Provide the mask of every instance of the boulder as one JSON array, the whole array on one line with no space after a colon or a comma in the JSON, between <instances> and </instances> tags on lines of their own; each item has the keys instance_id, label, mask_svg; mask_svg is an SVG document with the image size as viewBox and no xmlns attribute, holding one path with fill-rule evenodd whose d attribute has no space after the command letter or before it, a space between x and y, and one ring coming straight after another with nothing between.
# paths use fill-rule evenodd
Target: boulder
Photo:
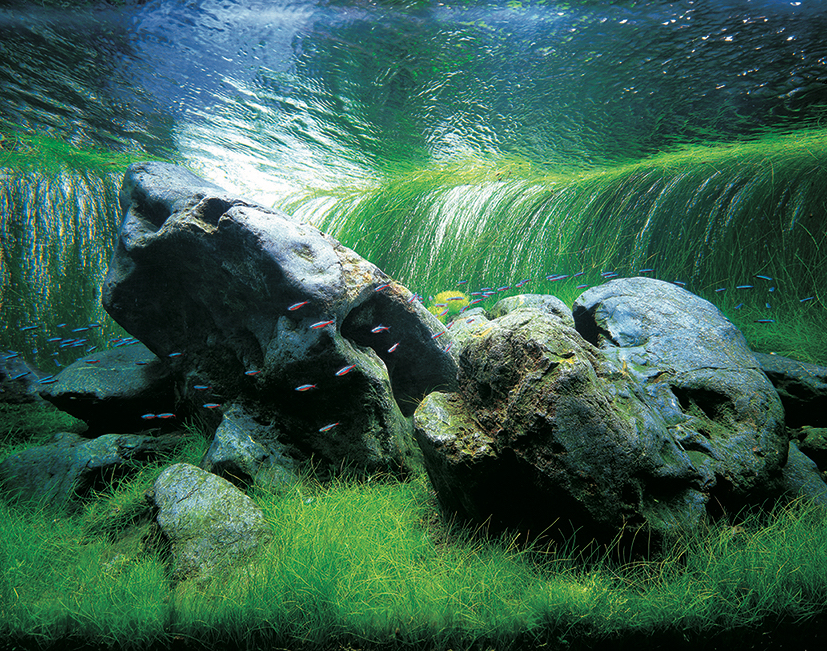
<instances>
[{"instance_id":1,"label":"boulder","mask_svg":"<svg viewBox=\"0 0 827 651\"><path fill-rule=\"evenodd\" d=\"M81 357L61 371L54 380L40 389L40 395L58 408L87 423L89 436L105 432L136 432L151 425L170 424L171 419L157 419L158 414L171 414L175 408L174 375L169 361L160 359L145 346L139 343L98 352Z\"/></svg>"},{"instance_id":2,"label":"boulder","mask_svg":"<svg viewBox=\"0 0 827 651\"><path fill-rule=\"evenodd\" d=\"M158 477L149 496L157 510L155 519L164 547L170 556L173 579L202 578L216 571L225 571L248 560L269 538L270 533L261 510L250 498L228 481L187 463L178 463L169 467Z\"/></svg>"},{"instance_id":3,"label":"boulder","mask_svg":"<svg viewBox=\"0 0 827 651\"><path fill-rule=\"evenodd\" d=\"M459 393L430 393L415 413L415 433L440 502L447 511L477 523L489 521L494 529L515 528L535 532L559 530L564 538L575 530L588 537L610 540L625 528L647 524L655 531L666 532L695 525L704 517L709 485L715 481L706 466L695 467L689 455L672 436L668 426L630 376L601 357L599 351L559 318L535 309L518 309L491 321L479 316L457 324L452 332L459 348Z\"/></svg>"},{"instance_id":4,"label":"boulder","mask_svg":"<svg viewBox=\"0 0 827 651\"><path fill-rule=\"evenodd\" d=\"M648 278L637 277L614 280L584 292L573 304L573 315L577 329L587 341L599 347L604 358L611 360L636 379L663 417L676 441L690 454L696 467L706 467L715 477L714 486L708 487L716 503L735 509L777 493L781 469L787 460L788 442L782 404L775 389L761 369L741 332L712 304L671 283Z\"/></svg>"},{"instance_id":5,"label":"boulder","mask_svg":"<svg viewBox=\"0 0 827 651\"><path fill-rule=\"evenodd\" d=\"M277 210L263 207L232 195L178 167L162 163L138 163L127 169L120 197L124 220L103 289L103 305L116 321L161 358L168 359L186 380L182 395L197 405L218 410L241 404L259 423L260 446L272 445L276 456L289 449L299 461L312 458L331 467L346 465L365 471L405 471L413 459L410 416L421 398L437 387L453 387L456 373L454 362L436 337L444 328L404 287L326 234ZM213 395L207 403L194 387L210 385Z\"/></svg>"},{"instance_id":6,"label":"boulder","mask_svg":"<svg viewBox=\"0 0 827 651\"><path fill-rule=\"evenodd\" d=\"M67 508L71 510L77 507L76 498L87 496L91 491L101 489L107 484L136 470L143 463L173 452L182 440L180 436L171 434L157 436L134 434L107 434L91 440L72 433L58 433L50 444L29 448L8 457L0 464L0 484L5 492L13 498L53 508Z\"/></svg>"},{"instance_id":7,"label":"boulder","mask_svg":"<svg viewBox=\"0 0 827 651\"><path fill-rule=\"evenodd\" d=\"M774 385L780 397L785 410L787 426L795 428L804 426L827 427L827 367L809 363L800 362L783 356L755 353L756 358L762 370Z\"/></svg>"},{"instance_id":8,"label":"boulder","mask_svg":"<svg viewBox=\"0 0 827 651\"><path fill-rule=\"evenodd\" d=\"M560 299L554 295L531 294L521 294L500 299L485 315L490 319L495 319L517 309L530 307L554 315L563 321L567 326L574 327L574 323L570 308Z\"/></svg>"}]
</instances>

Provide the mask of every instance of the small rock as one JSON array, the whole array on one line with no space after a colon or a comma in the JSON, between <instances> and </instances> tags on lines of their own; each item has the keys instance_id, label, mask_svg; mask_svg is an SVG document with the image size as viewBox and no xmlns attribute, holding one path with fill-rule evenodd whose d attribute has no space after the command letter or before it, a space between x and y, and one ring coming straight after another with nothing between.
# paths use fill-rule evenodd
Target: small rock
<instances>
[{"instance_id":1,"label":"small rock","mask_svg":"<svg viewBox=\"0 0 827 651\"><path fill-rule=\"evenodd\" d=\"M808 425L814 427L827 427L827 367L814 364L801 362L781 356L755 353L761 368L776 388L785 410L787 427L797 428Z\"/></svg>"},{"instance_id":2,"label":"small rock","mask_svg":"<svg viewBox=\"0 0 827 651\"><path fill-rule=\"evenodd\" d=\"M103 351L80 358L60 372L53 383L41 388L40 395L58 408L88 423L90 436L102 432L134 432L165 421L156 420L155 415L174 412L174 377L169 363L160 359L141 343ZM146 414L154 417L150 419L143 418Z\"/></svg>"},{"instance_id":3,"label":"small rock","mask_svg":"<svg viewBox=\"0 0 827 651\"><path fill-rule=\"evenodd\" d=\"M29 448L8 457L0 464L0 484L11 497L55 508L77 509L76 498L83 498L93 490L102 488L113 480L133 472L143 463L173 451L181 443L181 437L173 434L154 436L134 434L107 434L91 440L72 433L59 433L49 445Z\"/></svg>"},{"instance_id":4,"label":"small rock","mask_svg":"<svg viewBox=\"0 0 827 651\"><path fill-rule=\"evenodd\" d=\"M178 463L167 468L155 482L151 497L157 509L156 522L163 538L169 545L173 577L177 580L205 577L215 571L227 569L245 562L269 539L270 533L261 510L250 498L228 481L190 464Z\"/></svg>"}]
</instances>

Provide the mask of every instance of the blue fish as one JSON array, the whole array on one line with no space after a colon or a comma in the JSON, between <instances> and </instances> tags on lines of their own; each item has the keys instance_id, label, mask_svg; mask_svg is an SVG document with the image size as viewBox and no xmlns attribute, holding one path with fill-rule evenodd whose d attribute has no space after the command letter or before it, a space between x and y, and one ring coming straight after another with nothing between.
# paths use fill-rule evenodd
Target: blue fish
<instances>
[{"instance_id":1,"label":"blue fish","mask_svg":"<svg viewBox=\"0 0 827 651\"><path fill-rule=\"evenodd\" d=\"M389 331L390 327L382 325L380 325L371 329L371 333L379 333L385 331Z\"/></svg>"},{"instance_id":2,"label":"blue fish","mask_svg":"<svg viewBox=\"0 0 827 651\"><path fill-rule=\"evenodd\" d=\"M355 364L351 364L344 367L336 371L335 375L338 376L342 376L348 373L355 368Z\"/></svg>"},{"instance_id":3,"label":"blue fish","mask_svg":"<svg viewBox=\"0 0 827 651\"><path fill-rule=\"evenodd\" d=\"M393 345L387 350L388 353L392 353L396 351L399 345L399 342L398 342Z\"/></svg>"},{"instance_id":4,"label":"blue fish","mask_svg":"<svg viewBox=\"0 0 827 651\"><path fill-rule=\"evenodd\" d=\"M749 289L753 288L753 285L740 285L735 287L737 288L735 289Z\"/></svg>"},{"instance_id":5,"label":"blue fish","mask_svg":"<svg viewBox=\"0 0 827 651\"><path fill-rule=\"evenodd\" d=\"M145 420L148 420L157 418L157 415L153 413L142 414L141 418Z\"/></svg>"},{"instance_id":6,"label":"blue fish","mask_svg":"<svg viewBox=\"0 0 827 651\"><path fill-rule=\"evenodd\" d=\"M390 283L384 283L374 288L374 291L380 291L390 286Z\"/></svg>"},{"instance_id":7,"label":"blue fish","mask_svg":"<svg viewBox=\"0 0 827 651\"><path fill-rule=\"evenodd\" d=\"M652 268L645 268L639 270L639 273L651 273L655 270Z\"/></svg>"},{"instance_id":8,"label":"blue fish","mask_svg":"<svg viewBox=\"0 0 827 651\"><path fill-rule=\"evenodd\" d=\"M760 323L764 324L769 323L773 323L776 321L773 319L759 319L755 320L756 323Z\"/></svg>"},{"instance_id":9,"label":"blue fish","mask_svg":"<svg viewBox=\"0 0 827 651\"><path fill-rule=\"evenodd\" d=\"M330 319L332 320L329 320L317 322L309 326L310 329L319 329L335 323L335 320Z\"/></svg>"},{"instance_id":10,"label":"blue fish","mask_svg":"<svg viewBox=\"0 0 827 651\"><path fill-rule=\"evenodd\" d=\"M183 355L183 353L179 352L174 352L167 355L170 358L174 358L179 357Z\"/></svg>"},{"instance_id":11,"label":"blue fish","mask_svg":"<svg viewBox=\"0 0 827 651\"><path fill-rule=\"evenodd\" d=\"M332 423L319 428L318 432L326 432L331 430L340 424L339 422L335 422L337 423Z\"/></svg>"},{"instance_id":12,"label":"blue fish","mask_svg":"<svg viewBox=\"0 0 827 651\"><path fill-rule=\"evenodd\" d=\"M714 292L718 293L726 291L726 289L725 287L721 287L714 290L716 291Z\"/></svg>"},{"instance_id":13,"label":"blue fish","mask_svg":"<svg viewBox=\"0 0 827 651\"><path fill-rule=\"evenodd\" d=\"M205 403L204 402L203 407L209 409L216 409L221 407L222 406L218 403Z\"/></svg>"},{"instance_id":14,"label":"blue fish","mask_svg":"<svg viewBox=\"0 0 827 651\"><path fill-rule=\"evenodd\" d=\"M316 388L316 384L304 384L295 388L296 391L303 392L311 390Z\"/></svg>"},{"instance_id":15,"label":"blue fish","mask_svg":"<svg viewBox=\"0 0 827 651\"><path fill-rule=\"evenodd\" d=\"M801 303L807 302L815 299L815 296L812 296L808 297L801 299L800 300Z\"/></svg>"},{"instance_id":16,"label":"blue fish","mask_svg":"<svg viewBox=\"0 0 827 651\"><path fill-rule=\"evenodd\" d=\"M259 370L248 370L243 373L247 376L254 376L262 372Z\"/></svg>"},{"instance_id":17,"label":"blue fish","mask_svg":"<svg viewBox=\"0 0 827 651\"><path fill-rule=\"evenodd\" d=\"M196 384L198 385L193 385L193 389L195 390L202 391L209 390L211 387L208 385Z\"/></svg>"},{"instance_id":18,"label":"blue fish","mask_svg":"<svg viewBox=\"0 0 827 651\"><path fill-rule=\"evenodd\" d=\"M13 376L9 376L9 380L16 380L30 374L30 371L26 371Z\"/></svg>"},{"instance_id":19,"label":"blue fish","mask_svg":"<svg viewBox=\"0 0 827 651\"><path fill-rule=\"evenodd\" d=\"M298 302L289 306L287 311L293 311L297 310L305 305L309 304L309 300L305 300L305 301Z\"/></svg>"},{"instance_id":20,"label":"blue fish","mask_svg":"<svg viewBox=\"0 0 827 651\"><path fill-rule=\"evenodd\" d=\"M164 412L166 413L161 413L157 414L157 418L162 419L170 419L175 418L175 414L174 413Z\"/></svg>"},{"instance_id":21,"label":"blue fish","mask_svg":"<svg viewBox=\"0 0 827 651\"><path fill-rule=\"evenodd\" d=\"M761 279L769 281L773 280L772 279L771 277L764 275L762 275L756 274L755 277Z\"/></svg>"}]
</instances>

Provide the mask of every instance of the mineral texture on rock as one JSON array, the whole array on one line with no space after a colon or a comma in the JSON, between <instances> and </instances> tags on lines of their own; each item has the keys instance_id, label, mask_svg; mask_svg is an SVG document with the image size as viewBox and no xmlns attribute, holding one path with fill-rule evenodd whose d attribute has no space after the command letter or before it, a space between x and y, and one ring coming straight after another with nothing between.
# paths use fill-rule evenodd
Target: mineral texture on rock
<instances>
[{"instance_id":1,"label":"mineral texture on rock","mask_svg":"<svg viewBox=\"0 0 827 651\"><path fill-rule=\"evenodd\" d=\"M167 468L157 479L150 497L156 509L155 520L170 556L172 574L175 579L202 578L212 573L239 566L251 557L269 538L270 532L261 510L251 499L229 482L213 474L186 463L178 463Z\"/></svg>"}]
</instances>

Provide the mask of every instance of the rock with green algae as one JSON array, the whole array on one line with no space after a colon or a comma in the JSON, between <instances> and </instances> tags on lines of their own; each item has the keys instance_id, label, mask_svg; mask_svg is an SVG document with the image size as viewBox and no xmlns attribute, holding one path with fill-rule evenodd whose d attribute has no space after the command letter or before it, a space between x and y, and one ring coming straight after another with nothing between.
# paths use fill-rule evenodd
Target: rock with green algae
<instances>
[{"instance_id":1,"label":"rock with green algae","mask_svg":"<svg viewBox=\"0 0 827 651\"><path fill-rule=\"evenodd\" d=\"M632 380L559 318L533 309L518 309L492 321L480 316L455 325L454 339L459 342L459 393L431 393L415 412L415 431L432 482L444 509L479 524L489 520L494 529L514 528L539 532L556 525L570 533L572 526L587 535L609 540L625 527L646 524L660 533L694 525L704 517L708 483L715 481L704 466L698 468L671 435L667 425Z\"/></svg>"},{"instance_id":2,"label":"rock with green algae","mask_svg":"<svg viewBox=\"0 0 827 651\"><path fill-rule=\"evenodd\" d=\"M155 521L170 558L172 575L177 580L200 578L241 565L252 557L269 538L270 532L261 510L249 497L225 479L186 463L177 463L165 469L155 482L150 497L157 509Z\"/></svg>"}]
</instances>

